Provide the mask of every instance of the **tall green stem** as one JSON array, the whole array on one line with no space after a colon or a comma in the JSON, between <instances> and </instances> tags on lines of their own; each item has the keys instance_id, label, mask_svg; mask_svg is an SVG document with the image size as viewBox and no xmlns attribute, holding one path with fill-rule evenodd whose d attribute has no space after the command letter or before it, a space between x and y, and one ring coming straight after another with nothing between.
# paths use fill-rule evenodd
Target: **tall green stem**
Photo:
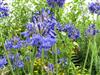
<instances>
[{"instance_id":1,"label":"tall green stem","mask_svg":"<svg viewBox=\"0 0 100 75\"><path fill-rule=\"evenodd\" d=\"M83 74L86 64L89 52L90 45L90 41L89 39L88 48L86 54L85 61L84 62L82 74Z\"/></svg>"},{"instance_id":2,"label":"tall green stem","mask_svg":"<svg viewBox=\"0 0 100 75\"><path fill-rule=\"evenodd\" d=\"M56 70L56 75L58 75L58 64L57 53L57 47L55 43L55 50L54 48L55 52L55 58Z\"/></svg>"},{"instance_id":3,"label":"tall green stem","mask_svg":"<svg viewBox=\"0 0 100 75\"><path fill-rule=\"evenodd\" d=\"M44 75L44 50L42 48L42 75Z\"/></svg>"},{"instance_id":4,"label":"tall green stem","mask_svg":"<svg viewBox=\"0 0 100 75\"><path fill-rule=\"evenodd\" d=\"M93 62L93 53L92 51L91 60L89 71L90 75L91 75L91 73Z\"/></svg>"},{"instance_id":5,"label":"tall green stem","mask_svg":"<svg viewBox=\"0 0 100 75\"><path fill-rule=\"evenodd\" d=\"M35 48L37 47L33 48L31 55L30 53L31 61L30 59L31 67L31 74L34 75L33 71L34 69L34 64L36 53L37 49L36 51L37 48Z\"/></svg>"},{"instance_id":6,"label":"tall green stem","mask_svg":"<svg viewBox=\"0 0 100 75\"><path fill-rule=\"evenodd\" d=\"M5 53L8 61L8 65L9 64L12 75L16 75L15 74L12 67L10 60L8 56L6 48L4 46Z\"/></svg>"}]
</instances>

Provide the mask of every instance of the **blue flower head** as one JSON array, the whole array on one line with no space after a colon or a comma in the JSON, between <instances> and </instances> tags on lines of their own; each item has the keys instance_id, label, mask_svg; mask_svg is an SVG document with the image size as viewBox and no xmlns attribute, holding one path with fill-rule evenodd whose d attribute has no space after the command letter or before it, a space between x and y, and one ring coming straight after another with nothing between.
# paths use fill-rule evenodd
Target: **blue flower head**
<instances>
[{"instance_id":1,"label":"blue flower head","mask_svg":"<svg viewBox=\"0 0 100 75\"><path fill-rule=\"evenodd\" d=\"M80 31L74 27L74 25L67 24L66 26L65 24L65 28L64 26L63 31L68 33L68 37L74 40L78 39L80 36Z\"/></svg>"},{"instance_id":2,"label":"blue flower head","mask_svg":"<svg viewBox=\"0 0 100 75\"><path fill-rule=\"evenodd\" d=\"M92 13L96 13L96 14L100 15L100 4L96 3L92 3L94 2L90 3L88 7L90 12Z\"/></svg>"},{"instance_id":3,"label":"blue flower head","mask_svg":"<svg viewBox=\"0 0 100 75\"><path fill-rule=\"evenodd\" d=\"M20 60L16 61L16 65L15 63L16 67L21 68L25 67L24 66L24 65L23 61Z\"/></svg>"},{"instance_id":4,"label":"blue flower head","mask_svg":"<svg viewBox=\"0 0 100 75\"><path fill-rule=\"evenodd\" d=\"M19 68L23 68L24 67L24 63L20 58L21 55L19 53L15 54L11 53L8 55L12 65L14 69Z\"/></svg>"},{"instance_id":5,"label":"blue flower head","mask_svg":"<svg viewBox=\"0 0 100 75\"><path fill-rule=\"evenodd\" d=\"M14 49L18 49L22 47L23 41L21 41L19 37L13 37L12 39L8 40L6 40L5 45L4 43L6 50Z\"/></svg>"},{"instance_id":6,"label":"blue flower head","mask_svg":"<svg viewBox=\"0 0 100 75\"><path fill-rule=\"evenodd\" d=\"M39 47L36 55L37 58L40 58L42 54L42 48Z\"/></svg>"},{"instance_id":7,"label":"blue flower head","mask_svg":"<svg viewBox=\"0 0 100 75\"><path fill-rule=\"evenodd\" d=\"M53 8L57 6L56 5L60 7L62 7L64 5L65 1L66 0L47 0L48 5Z\"/></svg>"},{"instance_id":8,"label":"blue flower head","mask_svg":"<svg viewBox=\"0 0 100 75\"><path fill-rule=\"evenodd\" d=\"M47 10L43 9L40 11L35 13L35 14L32 18L32 22L28 23L26 27L26 31L21 33L26 39L26 44L33 46L35 46L41 49L43 48L43 49L47 50L51 48L56 42L55 38L56 39L55 27L57 23L56 19L55 18L51 13L50 10L46 9Z\"/></svg>"},{"instance_id":9,"label":"blue flower head","mask_svg":"<svg viewBox=\"0 0 100 75\"><path fill-rule=\"evenodd\" d=\"M96 25L93 24L89 25L89 26L85 32L85 35L88 36L95 36L98 32L98 31L95 26Z\"/></svg>"},{"instance_id":10,"label":"blue flower head","mask_svg":"<svg viewBox=\"0 0 100 75\"><path fill-rule=\"evenodd\" d=\"M54 69L54 65L50 63L48 65L49 71L52 71L53 73Z\"/></svg>"},{"instance_id":11,"label":"blue flower head","mask_svg":"<svg viewBox=\"0 0 100 75\"><path fill-rule=\"evenodd\" d=\"M9 14L9 7L8 9L7 3L4 2L4 0L0 0L0 18L1 18L5 17L9 15L8 12Z\"/></svg>"},{"instance_id":12,"label":"blue flower head","mask_svg":"<svg viewBox=\"0 0 100 75\"><path fill-rule=\"evenodd\" d=\"M49 34L53 34L54 35L53 38L55 36L54 27L57 23L56 19L51 15L50 14L50 10L48 15L48 11L47 13L48 10L46 10L42 9L38 14L36 13L32 18L32 22L28 23L26 29L27 27L27 31L20 33L26 37L28 37L32 35L33 34L39 34L43 36L47 36ZM51 37L52 37L52 36L51 35Z\"/></svg>"}]
</instances>

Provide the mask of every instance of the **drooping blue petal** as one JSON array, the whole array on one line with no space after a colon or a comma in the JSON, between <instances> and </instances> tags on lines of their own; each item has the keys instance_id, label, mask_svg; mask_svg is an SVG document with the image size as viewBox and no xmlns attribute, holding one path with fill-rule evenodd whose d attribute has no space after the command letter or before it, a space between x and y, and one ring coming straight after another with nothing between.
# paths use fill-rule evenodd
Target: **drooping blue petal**
<instances>
[{"instance_id":1,"label":"drooping blue petal","mask_svg":"<svg viewBox=\"0 0 100 75\"><path fill-rule=\"evenodd\" d=\"M6 63L7 65L7 61L5 57L0 57L0 68L3 68L5 65Z\"/></svg>"}]
</instances>

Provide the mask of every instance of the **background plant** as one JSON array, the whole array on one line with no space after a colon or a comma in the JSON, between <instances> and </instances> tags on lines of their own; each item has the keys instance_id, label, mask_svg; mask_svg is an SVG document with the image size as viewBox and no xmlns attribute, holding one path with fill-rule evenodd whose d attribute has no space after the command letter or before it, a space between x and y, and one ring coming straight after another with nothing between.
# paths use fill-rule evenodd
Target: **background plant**
<instances>
[{"instance_id":1,"label":"background plant","mask_svg":"<svg viewBox=\"0 0 100 75\"><path fill-rule=\"evenodd\" d=\"M12 73L13 75L20 74L24 74L37 75L41 74L43 75L47 74L54 75L52 74L60 75L64 75L62 74L68 75L66 74L72 75L76 75L80 74L87 75L95 75L95 74L99 75L100 66L99 62L100 54L100 41L99 43L100 35L99 36L100 29L99 31L100 28L99 23L100 25L99 19L99 15L95 13L91 13L88 8L88 5L86 5L84 0L74 0L70 2L64 4L63 7L57 6L56 4L53 8L49 6L46 0L16 0L12 2L7 4L10 9L9 12L9 16L2 18L0 18L0 53L1 57L0 62L3 61L3 63L5 58L2 59L2 56L6 56L8 64L5 62L4 68L1 68L0 70L2 74L10 74ZM42 49L42 57L40 58L36 58L35 56L37 52L37 47L30 46L26 47L23 46L21 49L17 49L17 50L12 49L11 54L12 52L12 58L14 55L15 62L18 58L18 60L23 60L15 69L11 66L13 66L13 62L10 62L12 61L8 59L11 57L7 57L10 52L6 50L5 51L4 45L5 41L9 40L11 39L15 41L14 43L16 44L16 41L19 42L18 38L15 39L11 38L15 36L20 37L20 40L25 40L25 38L20 34L25 31L26 31L26 27L28 22L32 22L32 16L39 11L41 11L42 8L47 9L49 9L55 17L57 22L57 25L55 26L56 36L56 43L47 53L47 57L44 51ZM90 32L86 32L89 34L87 35L85 35L85 31L89 29L88 26L92 24L95 24L95 27L90 28ZM94 32L97 34L95 35L91 35L93 31ZM23 61L24 63L24 68L17 68L19 67L23 67ZM77 28L80 33L78 35L77 32ZM79 38L76 38L75 34L79 36ZM68 31L68 25L70 29L73 29ZM95 32L95 28L98 31L96 32ZM74 35L76 39L73 39ZM9 69L10 67L10 71ZM42 72L41 70L42 68Z\"/></svg>"}]
</instances>

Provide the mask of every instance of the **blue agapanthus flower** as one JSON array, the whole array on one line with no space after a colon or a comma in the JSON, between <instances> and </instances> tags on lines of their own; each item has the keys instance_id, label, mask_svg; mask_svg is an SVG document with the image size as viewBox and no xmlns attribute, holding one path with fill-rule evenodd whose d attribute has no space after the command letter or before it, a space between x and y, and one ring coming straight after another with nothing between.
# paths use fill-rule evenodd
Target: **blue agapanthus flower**
<instances>
[{"instance_id":1,"label":"blue agapanthus flower","mask_svg":"<svg viewBox=\"0 0 100 75\"><path fill-rule=\"evenodd\" d=\"M15 58L15 55L10 53L9 55L8 53L8 56L11 62L13 62Z\"/></svg>"},{"instance_id":2,"label":"blue agapanthus flower","mask_svg":"<svg viewBox=\"0 0 100 75\"><path fill-rule=\"evenodd\" d=\"M8 56L14 69L19 68L23 68L24 67L24 63L20 58L20 54L19 53L15 54L10 53Z\"/></svg>"},{"instance_id":3,"label":"blue agapanthus flower","mask_svg":"<svg viewBox=\"0 0 100 75\"><path fill-rule=\"evenodd\" d=\"M5 17L9 15L9 7L6 5L8 4L3 1L5 0L0 0L0 18Z\"/></svg>"},{"instance_id":4,"label":"blue agapanthus flower","mask_svg":"<svg viewBox=\"0 0 100 75\"><path fill-rule=\"evenodd\" d=\"M100 15L100 4L98 3L92 3L94 2L90 3L88 7L90 12L92 13L96 13L96 14Z\"/></svg>"},{"instance_id":5,"label":"blue agapanthus flower","mask_svg":"<svg viewBox=\"0 0 100 75\"><path fill-rule=\"evenodd\" d=\"M89 25L89 26L85 32L85 35L88 36L94 36L99 32L96 28L94 24L93 24Z\"/></svg>"},{"instance_id":6,"label":"blue agapanthus flower","mask_svg":"<svg viewBox=\"0 0 100 75\"><path fill-rule=\"evenodd\" d=\"M62 7L64 5L65 1L66 0L47 0L48 5L53 8L57 6Z\"/></svg>"},{"instance_id":7,"label":"blue agapanthus flower","mask_svg":"<svg viewBox=\"0 0 100 75\"><path fill-rule=\"evenodd\" d=\"M54 69L54 64L49 63L48 65L49 71L52 71L53 73Z\"/></svg>"},{"instance_id":8,"label":"blue agapanthus flower","mask_svg":"<svg viewBox=\"0 0 100 75\"><path fill-rule=\"evenodd\" d=\"M25 67L24 66L24 62L21 60L17 60L15 63L16 67L21 68Z\"/></svg>"},{"instance_id":9,"label":"blue agapanthus flower","mask_svg":"<svg viewBox=\"0 0 100 75\"><path fill-rule=\"evenodd\" d=\"M32 18L32 22L28 23L26 27L27 30L26 31L21 33L26 39L26 44L29 45L38 47L40 49L48 50L56 43L56 39L55 26L57 23L56 19L54 18L53 14L51 14L50 10L46 10L42 9L41 11L35 13L35 14Z\"/></svg>"},{"instance_id":10,"label":"blue agapanthus flower","mask_svg":"<svg viewBox=\"0 0 100 75\"><path fill-rule=\"evenodd\" d=\"M65 28L64 26L63 31L68 33L68 37L74 40L78 39L80 36L80 31L77 29L76 29L74 25L67 24L66 26L65 24Z\"/></svg>"},{"instance_id":11,"label":"blue agapanthus flower","mask_svg":"<svg viewBox=\"0 0 100 75\"><path fill-rule=\"evenodd\" d=\"M4 64L8 64L7 63L6 57L0 56L0 68L2 68L6 65Z\"/></svg>"},{"instance_id":12,"label":"blue agapanthus flower","mask_svg":"<svg viewBox=\"0 0 100 75\"><path fill-rule=\"evenodd\" d=\"M20 49L23 45L23 41L21 41L19 37L14 37L9 40L6 40L5 45L4 43L6 50L16 49Z\"/></svg>"}]
</instances>

